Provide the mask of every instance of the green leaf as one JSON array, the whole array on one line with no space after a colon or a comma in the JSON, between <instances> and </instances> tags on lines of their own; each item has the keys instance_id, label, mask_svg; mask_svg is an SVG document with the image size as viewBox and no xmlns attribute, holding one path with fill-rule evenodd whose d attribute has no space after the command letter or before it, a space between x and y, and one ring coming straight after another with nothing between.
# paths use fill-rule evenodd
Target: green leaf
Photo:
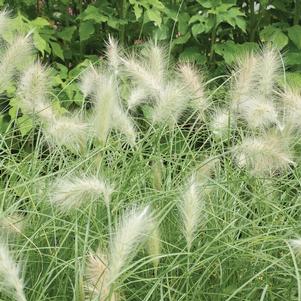
<instances>
[{"instance_id":1,"label":"green leaf","mask_svg":"<svg viewBox=\"0 0 301 301\"><path fill-rule=\"evenodd\" d=\"M186 34L182 35L181 35L175 39L173 40L173 44L178 45L184 44L187 43L188 40L190 39L191 35L188 31Z\"/></svg>"},{"instance_id":2,"label":"green leaf","mask_svg":"<svg viewBox=\"0 0 301 301\"><path fill-rule=\"evenodd\" d=\"M186 48L180 55L179 58L181 61L185 61L194 62L198 64L204 64L206 61L206 56L200 52L200 49L196 47L188 47L190 48Z\"/></svg>"},{"instance_id":3,"label":"green leaf","mask_svg":"<svg viewBox=\"0 0 301 301\"><path fill-rule=\"evenodd\" d=\"M298 72L287 72L286 75L286 80L288 85L293 88L300 88L301 84L301 74Z\"/></svg>"},{"instance_id":4,"label":"green leaf","mask_svg":"<svg viewBox=\"0 0 301 301\"><path fill-rule=\"evenodd\" d=\"M214 16L210 16L206 18L203 16L197 16L197 18L194 18L195 16L190 19L189 23L193 23L196 21L198 21L198 23L194 24L191 29L193 36L195 37L200 34L205 32L206 33L207 33L213 28L215 23L214 18Z\"/></svg>"},{"instance_id":5,"label":"green leaf","mask_svg":"<svg viewBox=\"0 0 301 301\"><path fill-rule=\"evenodd\" d=\"M201 23L197 23L199 24L194 24L192 27L191 32L192 30L192 34L194 37L198 37L196 36L202 33L205 32L205 28L203 24Z\"/></svg>"},{"instance_id":6,"label":"green leaf","mask_svg":"<svg viewBox=\"0 0 301 301\"><path fill-rule=\"evenodd\" d=\"M142 15L143 9L136 3L134 5L134 13L137 21Z\"/></svg>"},{"instance_id":7,"label":"green leaf","mask_svg":"<svg viewBox=\"0 0 301 301\"><path fill-rule=\"evenodd\" d=\"M79 30L80 40L83 41L84 41L90 38L90 37L95 31L95 29L93 23L89 22L82 22L80 25Z\"/></svg>"},{"instance_id":8,"label":"green leaf","mask_svg":"<svg viewBox=\"0 0 301 301\"><path fill-rule=\"evenodd\" d=\"M54 42L50 42L51 47L54 55L62 59L63 60L64 60L64 56L63 51L61 47L58 43Z\"/></svg>"},{"instance_id":9,"label":"green leaf","mask_svg":"<svg viewBox=\"0 0 301 301\"><path fill-rule=\"evenodd\" d=\"M214 47L215 52L223 57L226 63L227 64L231 64L240 56L244 53L253 50L257 49L258 45L255 43L247 42L243 44L236 44L232 41L228 41L222 44L215 44Z\"/></svg>"},{"instance_id":10,"label":"green leaf","mask_svg":"<svg viewBox=\"0 0 301 301\"><path fill-rule=\"evenodd\" d=\"M270 25L266 27L260 32L260 37L263 43L264 42L269 42L273 44L273 46L278 47L276 48L281 49L283 48L287 45L288 41L288 37L281 31L282 30L271 25Z\"/></svg>"},{"instance_id":11,"label":"green leaf","mask_svg":"<svg viewBox=\"0 0 301 301\"><path fill-rule=\"evenodd\" d=\"M185 13L181 13L178 18L178 31L182 34L186 34L187 31L189 26L188 27L188 23L190 19L190 15L188 13L184 12Z\"/></svg>"},{"instance_id":12,"label":"green leaf","mask_svg":"<svg viewBox=\"0 0 301 301\"><path fill-rule=\"evenodd\" d=\"M33 127L33 121L31 117L27 115L23 115L17 119L17 123L22 136L23 137L30 132Z\"/></svg>"},{"instance_id":13,"label":"green leaf","mask_svg":"<svg viewBox=\"0 0 301 301\"><path fill-rule=\"evenodd\" d=\"M9 110L9 115L12 120L16 120L18 116L19 107L18 100L16 98L12 98L10 101L10 106L11 106Z\"/></svg>"},{"instance_id":14,"label":"green leaf","mask_svg":"<svg viewBox=\"0 0 301 301\"><path fill-rule=\"evenodd\" d=\"M151 22L152 20L155 24L156 25L160 27L162 21L160 11L152 9L150 9L146 11L148 17Z\"/></svg>"},{"instance_id":15,"label":"green leaf","mask_svg":"<svg viewBox=\"0 0 301 301\"><path fill-rule=\"evenodd\" d=\"M88 20L92 20L98 23L106 22L108 21L108 17L103 14L101 9L94 6L89 5L86 10L82 13L82 17L81 15L82 20L86 21Z\"/></svg>"},{"instance_id":16,"label":"green leaf","mask_svg":"<svg viewBox=\"0 0 301 301\"><path fill-rule=\"evenodd\" d=\"M295 44L298 49L301 49L301 26L299 25L295 25L289 28L288 29L288 35L291 41Z\"/></svg>"},{"instance_id":17,"label":"green leaf","mask_svg":"<svg viewBox=\"0 0 301 301\"><path fill-rule=\"evenodd\" d=\"M33 43L36 49L40 51L42 54L43 56L44 54L44 52L47 48L47 44L46 42L40 35L36 30L33 34Z\"/></svg>"},{"instance_id":18,"label":"green leaf","mask_svg":"<svg viewBox=\"0 0 301 301\"><path fill-rule=\"evenodd\" d=\"M50 25L49 21L44 18L38 17L37 18L31 21L31 25L33 25L35 27L43 27L48 26Z\"/></svg>"},{"instance_id":19,"label":"green leaf","mask_svg":"<svg viewBox=\"0 0 301 301\"><path fill-rule=\"evenodd\" d=\"M284 56L285 62L285 63L287 66L300 65L301 65L301 52L289 52Z\"/></svg>"},{"instance_id":20,"label":"green leaf","mask_svg":"<svg viewBox=\"0 0 301 301\"><path fill-rule=\"evenodd\" d=\"M76 29L76 26L69 26L71 27L67 27L63 28L63 30L57 33L57 36L63 40L69 42L71 41L74 33Z\"/></svg>"},{"instance_id":21,"label":"green leaf","mask_svg":"<svg viewBox=\"0 0 301 301\"><path fill-rule=\"evenodd\" d=\"M198 0L196 1L202 5L202 6L206 8L210 8L215 7L221 4L221 0Z\"/></svg>"}]
</instances>

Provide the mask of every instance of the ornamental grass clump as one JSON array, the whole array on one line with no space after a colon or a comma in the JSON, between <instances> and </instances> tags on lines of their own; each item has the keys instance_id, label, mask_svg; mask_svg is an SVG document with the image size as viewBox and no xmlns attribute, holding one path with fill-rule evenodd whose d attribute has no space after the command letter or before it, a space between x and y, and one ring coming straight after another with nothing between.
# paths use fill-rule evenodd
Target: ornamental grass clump
<instances>
[{"instance_id":1,"label":"ornamental grass clump","mask_svg":"<svg viewBox=\"0 0 301 301\"><path fill-rule=\"evenodd\" d=\"M299 271L300 239L289 240L300 235L300 140L301 100L299 87L290 87L279 52L267 46L237 58L233 71L223 83L221 75L208 81L193 62L183 61L175 62L171 52L157 42L148 42L130 51L124 50L112 36L108 37L103 55L71 81L62 78L64 89L58 93L55 83L58 75L56 68L34 59L33 43L38 38L33 34L17 35L4 43L0 58L0 86L4 102L0 118L0 238L0 300L74 301L226 300L297 300L301 295ZM0 14L0 35L10 28L7 11ZM86 13L96 13L88 7L82 14L80 32L89 22ZM67 89L76 89L76 99L66 99ZM24 259L23 272L11 254ZM23 122L31 130L26 132L22 128ZM186 16L179 13L179 23Z\"/></svg>"}]
</instances>

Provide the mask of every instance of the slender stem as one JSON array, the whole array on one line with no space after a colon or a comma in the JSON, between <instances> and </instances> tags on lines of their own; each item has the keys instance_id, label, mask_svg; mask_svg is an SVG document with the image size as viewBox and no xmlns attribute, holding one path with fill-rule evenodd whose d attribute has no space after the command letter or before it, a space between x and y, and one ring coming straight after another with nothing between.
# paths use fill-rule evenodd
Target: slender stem
<instances>
[{"instance_id":1,"label":"slender stem","mask_svg":"<svg viewBox=\"0 0 301 301\"><path fill-rule=\"evenodd\" d=\"M216 21L215 19L215 24L211 34L211 42L210 51L209 60L212 64L214 57L214 47L216 39L216 36L218 25L217 26Z\"/></svg>"},{"instance_id":2,"label":"slender stem","mask_svg":"<svg viewBox=\"0 0 301 301\"><path fill-rule=\"evenodd\" d=\"M253 42L255 39L255 33L256 29L255 22L255 15L254 6L255 2L254 0L250 0L249 8L250 8L249 31L249 38L250 42Z\"/></svg>"},{"instance_id":3,"label":"slender stem","mask_svg":"<svg viewBox=\"0 0 301 301\"><path fill-rule=\"evenodd\" d=\"M299 23L301 11L301 0L295 0L295 5L294 16L293 23L294 25L298 25Z\"/></svg>"}]
</instances>

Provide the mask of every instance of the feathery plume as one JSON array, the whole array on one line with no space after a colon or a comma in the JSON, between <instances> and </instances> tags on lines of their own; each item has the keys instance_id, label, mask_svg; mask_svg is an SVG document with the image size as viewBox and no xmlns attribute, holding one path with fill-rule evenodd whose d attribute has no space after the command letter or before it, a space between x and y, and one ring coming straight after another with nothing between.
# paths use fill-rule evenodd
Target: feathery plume
<instances>
[{"instance_id":1,"label":"feathery plume","mask_svg":"<svg viewBox=\"0 0 301 301\"><path fill-rule=\"evenodd\" d=\"M300 256L301 254L301 240L300 238L298 239L292 239L288 241L289 245L291 246L293 250L296 254L296 255Z\"/></svg>"},{"instance_id":2,"label":"feathery plume","mask_svg":"<svg viewBox=\"0 0 301 301\"><path fill-rule=\"evenodd\" d=\"M2 36L4 32L5 32L9 25L10 20L9 13L6 9L2 9L4 10L1 10L0 15L0 36Z\"/></svg>"},{"instance_id":3,"label":"feathery plume","mask_svg":"<svg viewBox=\"0 0 301 301\"><path fill-rule=\"evenodd\" d=\"M201 189L200 185L197 180L197 176L193 174L189 179L186 185L179 208L182 219L183 225L183 233L185 237L187 244L188 251L190 251L193 242L197 235L197 230L202 220L204 210L205 206L204 202L202 198L200 189Z\"/></svg>"},{"instance_id":4,"label":"feathery plume","mask_svg":"<svg viewBox=\"0 0 301 301\"><path fill-rule=\"evenodd\" d=\"M18 87L18 94L23 112L28 114L35 113L39 115L39 117L45 121L51 121L54 117L54 113L52 110L51 105L48 99L48 95L50 87L49 80L49 73L47 69L42 65L38 61L25 70L21 76Z\"/></svg>"},{"instance_id":5,"label":"feathery plume","mask_svg":"<svg viewBox=\"0 0 301 301\"><path fill-rule=\"evenodd\" d=\"M171 125L177 122L180 117L188 106L187 97L184 92L179 83L175 82L169 82L160 93L153 111L152 115L154 123L158 123L167 122Z\"/></svg>"},{"instance_id":6,"label":"feathery plume","mask_svg":"<svg viewBox=\"0 0 301 301\"><path fill-rule=\"evenodd\" d=\"M89 128L87 123L82 122L78 117L67 117L61 116L55 118L50 122L45 125L44 130L47 140L51 143L58 146L64 146L70 150L77 153L82 151L85 149L88 137L87 132Z\"/></svg>"},{"instance_id":7,"label":"feathery plume","mask_svg":"<svg viewBox=\"0 0 301 301\"><path fill-rule=\"evenodd\" d=\"M258 137L248 137L243 139L240 145L234 148L234 157L236 162L239 167L246 167L252 174L261 176L262 175L271 175L276 172L280 172L284 170L288 169L291 164L295 164L293 161L293 157L290 150L287 138L283 137L278 134L271 132L273 133L266 133L262 136Z\"/></svg>"},{"instance_id":8,"label":"feathery plume","mask_svg":"<svg viewBox=\"0 0 301 301\"><path fill-rule=\"evenodd\" d=\"M105 144L111 128L112 126L112 116L114 109L118 106L118 101L115 87L115 83L112 77L107 76L103 76L101 83L99 83L98 87L95 93L94 123L93 123L96 135L101 144Z\"/></svg>"},{"instance_id":9,"label":"feathery plume","mask_svg":"<svg viewBox=\"0 0 301 301\"><path fill-rule=\"evenodd\" d=\"M129 109L131 110L138 106L139 105L144 102L147 102L149 96L145 89L138 87L132 89L128 98L127 99L127 104Z\"/></svg>"},{"instance_id":10,"label":"feathery plume","mask_svg":"<svg viewBox=\"0 0 301 301\"><path fill-rule=\"evenodd\" d=\"M161 241L159 227L157 226L151 233L147 243L147 249L149 254L152 258L153 265L156 271L158 267L160 260L159 256L161 255Z\"/></svg>"},{"instance_id":11,"label":"feathery plume","mask_svg":"<svg viewBox=\"0 0 301 301\"><path fill-rule=\"evenodd\" d=\"M136 132L132 121L128 114L125 113L121 107L122 106L116 106L113 111L112 114L112 120L114 121L112 125L115 129L119 130L122 134L124 134L127 139L127 141L130 145L134 145L136 140Z\"/></svg>"},{"instance_id":12,"label":"feathery plume","mask_svg":"<svg viewBox=\"0 0 301 301\"><path fill-rule=\"evenodd\" d=\"M135 255L137 247L143 240L147 239L154 227L153 218L149 206L142 208L134 208L124 213L116 228L116 230L112 242L110 246L109 267L109 273L108 278L110 285L114 283L120 276L123 272L126 265L133 256Z\"/></svg>"},{"instance_id":13,"label":"feathery plume","mask_svg":"<svg viewBox=\"0 0 301 301\"><path fill-rule=\"evenodd\" d=\"M80 78L79 84L79 88L80 88L84 96L85 97L92 96L95 92L95 88L101 80L101 77L97 70L92 66L90 66L84 71Z\"/></svg>"},{"instance_id":14,"label":"feathery plume","mask_svg":"<svg viewBox=\"0 0 301 301\"><path fill-rule=\"evenodd\" d=\"M232 84L231 93L232 94L231 109L235 112L240 112L240 103L247 101L249 97L253 95L256 88L257 83L256 81L257 77L258 63L259 58L252 52L250 52L241 57L237 61L236 66L234 69L234 76Z\"/></svg>"},{"instance_id":15,"label":"feathery plume","mask_svg":"<svg viewBox=\"0 0 301 301\"><path fill-rule=\"evenodd\" d=\"M110 287L108 284L108 261L107 257L104 253L99 250L98 249L95 253L93 252L90 253L86 267L86 275L87 283L86 287L89 293L93 295L96 300L100 301L104 301L109 297L110 291ZM117 292L112 292L110 301L115 301L119 300Z\"/></svg>"},{"instance_id":16,"label":"feathery plume","mask_svg":"<svg viewBox=\"0 0 301 301\"><path fill-rule=\"evenodd\" d=\"M258 83L257 92L265 98L269 98L272 96L275 86L277 79L280 75L281 69L281 62L279 53L272 47L267 46L263 48L258 64L258 77L257 79Z\"/></svg>"},{"instance_id":17,"label":"feathery plume","mask_svg":"<svg viewBox=\"0 0 301 301\"><path fill-rule=\"evenodd\" d=\"M154 43L149 43L144 50L144 56L148 61L149 70L153 77L156 77L158 81L162 82L161 83L165 81L167 68L167 59L166 50L162 47Z\"/></svg>"},{"instance_id":18,"label":"feathery plume","mask_svg":"<svg viewBox=\"0 0 301 301\"><path fill-rule=\"evenodd\" d=\"M229 110L223 109L220 109L216 110L210 122L210 128L215 138L220 139L224 139L228 134L234 122L233 121L234 116L231 116Z\"/></svg>"},{"instance_id":19,"label":"feathery plume","mask_svg":"<svg viewBox=\"0 0 301 301\"><path fill-rule=\"evenodd\" d=\"M19 265L15 263L8 250L7 246L0 244L0 286L4 292L9 293L14 296L17 301L27 301L24 293L24 284L22 279L20 276L20 269Z\"/></svg>"},{"instance_id":20,"label":"feathery plume","mask_svg":"<svg viewBox=\"0 0 301 301\"><path fill-rule=\"evenodd\" d=\"M251 98L246 99L240 103L240 110L239 115L246 121L248 126L252 129L260 128L263 129L268 127L272 125L278 124L278 115L277 111L273 102L268 100L261 97Z\"/></svg>"},{"instance_id":21,"label":"feathery plume","mask_svg":"<svg viewBox=\"0 0 301 301\"><path fill-rule=\"evenodd\" d=\"M29 36L17 36L13 41L7 48L1 56L0 71L0 90L5 89L10 81L13 77L17 71L22 70L31 60L32 48L32 44L30 40Z\"/></svg>"},{"instance_id":22,"label":"feathery plume","mask_svg":"<svg viewBox=\"0 0 301 301\"><path fill-rule=\"evenodd\" d=\"M118 44L118 42L110 35L109 34L108 40L106 44L106 55L109 66L111 66L115 73L116 74L118 74L118 71L120 63L121 63L120 58L120 50Z\"/></svg>"},{"instance_id":23,"label":"feathery plume","mask_svg":"<svg viewBox=\"0 0 301 301\"><path fill-rule=\"evenodd\" d=\"M111 187L105 181L94 176L88 177L76 177L72 177L60 178L55 181L52 185L50 189L50 201L53 205L58 207L61 212L67 212L75 208L78 208L84 204L94 202L98 200L102 195L104 198L105 204L108 205L111 195L113 191Z\"/></svg>"},{"instance_id":24,"label":"feathery plume","mask_svg":"<svg viewBox=\"0 0 301 301\"><path fill-rule=\"evenodd\" d=\"M300 91L295 89L287 88L282 93L280 98L282 106L282 114L284 126L287 128L291 128L299 130L301 129L301 98Z\"/></svg>"},{"instance_id":25,"label":"feathery plume","mask_svg":"<svg viewBox=\"0 0 301 301\"><path fill-rule=\"evenodd\" d=\"M137 85L143 89L148 93L153 96L158 96L160 93L162 89L163 84L165 84L160 81L160 78L153 74L152 70L150 70L150 67L146 64L142 62L136 61L138 60L134 58L131 58L127 59L122 59L122 61L125 67L127 72L135 81Z\"/></svg>"},{"instance_id":26,"label":"feathery plume","mask_svg":"<svg viewBox=\"0 0 301 301\"><path fill-rule=\"evenodd\" d=\"M24 226L23 221L23 217L18 214L13 214L9 215L4 215L0 217L0 229L2 233L14 234L18 234L22 233Z\"/></svg>"},{"instance_id":27,"label":"feathery plume","mask_svg":"<svg viewBox=\"0 0 301 301\"><path fill-rule=\"evenodd\" d=\"M187 92L188 97L190 98L194 109L197 109L201 119L204 119L204 115L205 111L208 107L207 98L206 100L204 89L204 83L199 71L192 64L188 63L183 63L178 66L178 72L179 76L182 81Z\"/></svg>"}]
</instances>

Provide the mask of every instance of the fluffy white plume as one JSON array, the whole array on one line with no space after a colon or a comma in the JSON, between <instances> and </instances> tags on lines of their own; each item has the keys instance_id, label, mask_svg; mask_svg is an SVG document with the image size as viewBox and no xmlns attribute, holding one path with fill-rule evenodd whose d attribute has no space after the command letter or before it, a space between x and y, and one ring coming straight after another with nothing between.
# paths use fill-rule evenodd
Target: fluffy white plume
<instances>
[{"instance_id":1,"label":"fluffy white plume","mask_svg":"<svg viewBox=\"0 0 301 301\"><path fill-rule=\"evenodd\" d=\"M4 32L5 32L9 25L10 20L9 13L6 9L0 11L0 36L2 36Z\"/></svg>"},{"instance_id":2,"label":"fluffy white plume","mask_svg":"<svg viewBox=\"0 0 301 301\"><path fill-rule=\"evenodd\" d=\"M104 253L99 250L98 249L95 253L93 252L90 253L86 267L86 276L87 282L86 287L89 293L93 295L96 300L101 301L107 300L109 296L110 292L110 287L108 281L108 262L107 257ZM116 292L112 292L110 299L111 301L115 301L119 300L119 296Z\"/></svg>"},{"instance_id":3,"label":"fluffy white plume","mask_svg":"<svg viewBox=\"0 0 301 301\"><path fill-rule=\"evenodd\" d=\"M282 107L282 112L283 122L285 127L294 129L301 130L301 98L300 91L295 89L287 88L286 90L282 92L280 99L281 99Z\"/></svg>"},{"instance_id":4,"label":"fluffy white plume","mask_svg":"<svg viewBox=\"0 0 301 301\"><path fill-rule=\"evenodd\" d=\"M288 169L291 164L294 164L293 157L289 148L288 138L283 137L278 134L272 133L266 133L262 136L258 137L248 137L243 139L240 145L234 148L234 154L235 160L239 167L246 167L252 174L261 176L278 172Z\"/></svg>"},{"instance_id":5,"label":"fluffy white plume","mask_svg":"<svg viewBox=\"0 0 301 301\"><path fill-rule=\"evenodd\" d=\"M52 109L48 96L49 91L50 87L49 80L49 73L47 69L42 65L38 61L25 70L21 76L18 87L18 94L23 112L26 113L34 113L38 114L41 119L45 121L51 121L54 117L54 113Z\"/></svg>"},{"instance_id":6,"label":"fluffy white plume","mask_svg":"<svg viewBox=\"0 0 301 301\"><path fill-rule=\"evenodd\" d=\"M278 78L280 77L281 68L281 64L280 55L275 49L267 46L263 48L258 64L258 75L257 82L258 80L257 92L261 95L266 98L271 98Z\"/></svg>"},{"instance_id":7,"label":"fluffy white plume","mask_svg":"<svg viewBox=\"0 0 301 301\"><path fill-rule=\"evenodd\" d=\"M171 125L176 123L187 107L188 101L187 96L179 83L175 82L169 82L160 93L155 106L152 114L154 123L167 123Z\"/></svg>"},{"instance_id":8,"label":"fluffy white plume","mask_svg":"<svg viewBox=\"0 0 301 301\"><path fill-rule=\"evenodd\" d=\"M150 256L152 257L152 261L155 269L157 269L159 265L161 252L161 240L160 233L158 225L151 233L147 244L147 249Z\"/></svg>"},{"instance_id":9,"label":"fluffy white plume","mask_svg":"<svg viewBox=\"0 0 301 301\"><path fill-rule=\"evenodd\" d=\"M67 212L75 208L77 208L89 202L94 202L100 199L101 196L103 196L105 202L108 206L112 192L112 187L103 180L97 177L78 177L74 176L72 177L60 178L55 181L50 188L50 202L55 206L62 212Z\"/></svg>"},{"instance_id":10,"label":"fluffy white plume","mask_svg":"<svg viewBox=\"0 0 301 301\"><path fill-rule=\"evenodd\" d=\"M131 258L135 255L138 246L143 240L147 239L154 227L153 219L152 214L148 206L143 208L134 208L124 213L116 228L110 248L109 263L109 275L108 279L110 284L114 283L120 276L123 273L124 269Z\"/></svg>"},{"instance_id":11,"label":"fluffy white plume","mask_svg":"<svg viewBox=\"0 0 301 301\"><path fill-rule=\"evenodd\" d=\"M135 81L137 85L146 91L153 96L155 95L159 95L161 90L164 83L160 81L160 78L154 75L152 71L148 65L142 62L137 61L134 57L129 59L124 59L122 60L127 72Z\"/></svg>"},{"instance_id":12,"label":"fluffy white plume","mask_svg":"<svg viewBox=\"0 0 301 301\"><path fill-rule=\"evenodd\" d=\"M214 136L219 139L222 139L226 137L234 122L233 120L234 116L231 116L229 110L223 109L220 109L216 110L210 122L210 128Z\"/></svg>"},{"instance_id":13,"label":"fluffy white plume","mask_svg":"<svg viewBox=\"0 0 301 301\"><path fill-rule=\"evenodd\" d=\"M0 217L0 232L10 234L8 235L14 234L18 234L22 233L24 226L23 219L25 219L21 216L17 214L12 214L8 215L4 215Z\"/></svg>"},{"instance_id":14,"label":"fluffy white plume","mask_svg":"<svg viewBox=\"0 0 301 301\"><path fill-rule=\"evenodd\" d=\"M132 121L128 115L123 109L119 101L117 92L117 88L115 80L111 77L107 75L103 75L101 81L97 87L96 86L95 100L94 117L93 124L95 131L96 137L97 135L99 141L104 144L106 141L111 129L113 128L119 131L126 136L128 143L133 144L135 143L136 132Z\"/></svg>"},{"instance_id":15,"label":"fluffy white plume","mask_svg":"<svg viewBox=\"0 0 301 301\"><path fill-rule=\"evenodd\" d=\"M296 254L296 255L300 256L301 254L301 240L300 238L298 239L292 239L288 241L288 242L292 248L293 250Z\"/></svg>"},{"instance_id":16,"label":"fluffy white plume","mask_svg":"<svg viewBox=\"0 0 301 301\"><path fill-rule=\"evenodd\" d=\"M256 83L257 76L258 64L259 58L253 52L246 54L238 59L236 66L234 70L234 74L232 83L231 94L232 99L231 104L231 109L235 112L240 112L240 104L249 98L249 97L254 95L254 91L256 91L257 81Z\"/></svg>"},{"instance_id":17,"label":"fluffy white plume","mask_svg":"<svg viewBox=\"0 0 301 301\"><path fill-rule=\"evenodd\" d=\"M97 70L92 66L91 66L84 71L80 78L79 86L84 96L84 97L91 96L94 94L95 94L95 88L101 80L101 78Z\"/></svg>"},{"instance_id":18,"label":"fluffy white plume","mask_svg":"<svg viewBox=\"0 0 301 301\"><path fill-rule=\"evenodd\" d=\"M14 297L16 301L27 301L24 293L24 284L22 279L20 275L20 268L17 263L13 260L6 245L0 244L0 286L3 292L10 293Z\"/></svg>"},{"instance_id":19,"label":"fluffy white plume","mask_svg":"<svg viewBox=\"0 0 301 301\"><path fill-rule=\"evenodd\" d=\"M149 96L145 89L141 88L142 87L138 87L132 89L128 98L127 99L127 104L129 109L133 109L139 105L144 102L147 102Z\"/></svg>"},{"instance_id":20,"label":"fluffy white plume","mask_svg":"<svg viewBox=\"0 0 301 301\"><path fill-rule=\"evenodd\" d=\"M272 125L278 124L278 114L275 106L273 102L261 97L253 97L240 101L240 109L239 113L240 117L246 121L248 126L252 129L259 128L266 128Z\"/></svg>"},{"instance_id":21,"label":"fluffy white plume","mask_svg":"<svg viewBox=\"0 0 301 301\"><path fill-rule=\"evenodd\" d=\"M59 117L55 117L52 121L47 123L44 128L47 140L52 144L59 146L64 146L72 151L77 153L82 151L85 149L88 137L88 131L89 129L88 124L75 117L65 117L61 116Z\"/></svg>"},{"instance_id":22,"label":"fluffy white plume","mask_svg":"<svg viewBox=\"0 0 301 301\"><path fill-rule=\"evenodd\" d=\"M209 105L206 98L204 84L200 71L195 68L192 64L187 63L183 63L178 66L178 72L181 79L183 83L183 85L187 92L187 98L192 100L191 101L194 109L198 110L200 118L204 120L204 114Z\"/></svg>"},{"instance_id":23,"label":"fluffy white plume","mask_svg":"<svg viewBox=\"0 0 301 301\"><path fill-rule=\"evenodd\" d=\"M201 222L204 221L205 216L204 212L205 204L201 194L201 186L197 179L197 175L192 175L188 181L185 188L179 208L182 219L183 227L183 233L186 239L187 245L188 250L190 250L193 242L197 235L197 231Z\"/></svg>"},{"instance_id":24,"label":"fluffy white plume","mask_svg":"<svg viewBox=\"0 0 301 301\"><path fill-rule=\"evenodd\" d=\"M147 46L144 50L144 59L148 61L147 62L149 69L150 72L154 78L157 78L157 82L158 81L162 83L165 82L166 78L167 68L167 59L166 50L162 47L154 43L151 43L147 45Z\"/></svg>"},{"instance_id":25,"label":"fluffy white plume","mask_svg":"<svg viewBox=\"0 0 301 301\"><path fill-rule=\"evenodd\" d=\"M118 44L118 42L111 36L109 36L108 39L106 46L106 55L109 66L111 66L115 73L116 75L118 72L119 66L121 62L120 59L120 50Z\"/></svg>"},{"instance_id":26,"label":"fluffy white plume","mask_svg":"<svg viewBox=\"0 0 301 301\"><path fill-rule=\"evenodd\" d=\"M121 107L122 106L116 106L113 111L112 114L112 127L124 134L127 139L127 141L130 145L134 145L136 141L136 131L133 123L131 119Z\"/></svg>"},{"instance_id":27,"label":"fluffy white plume","mask_svg":"<svg viewBox=\"0 0 301 301\"><path fill-rule=\"evenodd\" d=\"M7 48L1 56L0 71L0 91L7 87L8 84L13 77L17 71L24 69L31 60L32 48L32 44L30 38L27 36L17 36L13 41Z\"/></svg>"}]
</instances>

